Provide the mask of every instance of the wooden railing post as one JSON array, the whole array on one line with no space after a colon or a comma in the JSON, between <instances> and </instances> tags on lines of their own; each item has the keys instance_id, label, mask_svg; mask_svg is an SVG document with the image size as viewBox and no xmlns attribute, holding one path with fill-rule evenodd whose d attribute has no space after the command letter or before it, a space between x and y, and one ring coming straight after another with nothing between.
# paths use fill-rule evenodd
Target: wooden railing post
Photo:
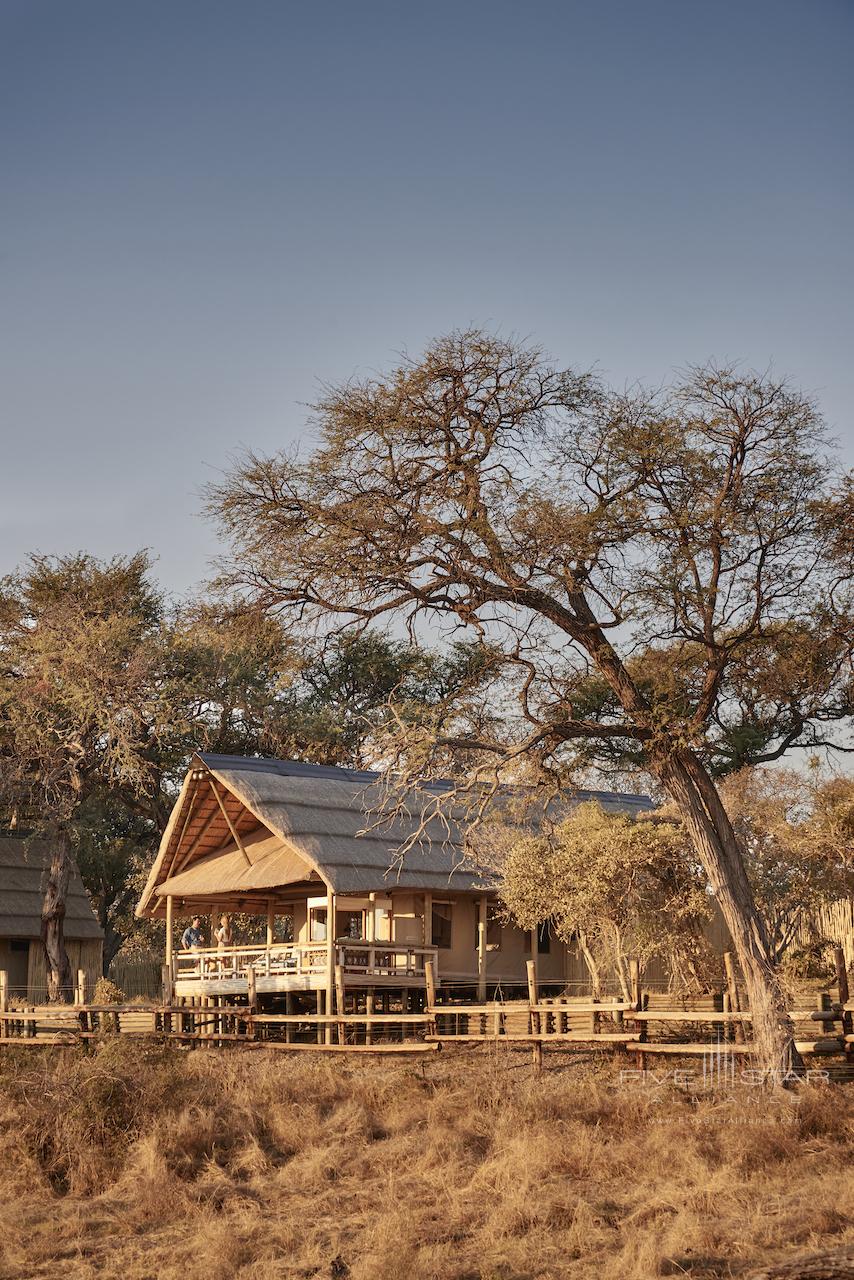
<instances>
[{"instance_id":1,"label":"wooden railing post","mask_svg":"<svg viewBox=\"0 0 854 1280\"><path fill-rule=\"evenodd\" d=\"M836 972L839 997L839 1002L842 1008L841 1016L843 1037L854 1035L854 1016L851 1011L844 1009L850 998L848 976L843 947L837 946L834 950L834 961ZM845 1044L846 1054L850 1054L854 1049L854 1044L846 1040Z\"/></svg>"},{"instance_id":2,"label":"wooden railing post","mask_svg":"<svg viewBox=\"0 0 854 1280\"><path fill-rule=\"evenodd\" d=\"M7 971L0 971L0 1014L7 1014L9 1006L9 976ZM7 1036L7 1023L5 1017L0 1023L0 1038Z\"/></svg>"},{"instance_id":3,"label":"wooden railing post","mask_svg":"<svg viewBox=\"0 0 854 1280\"><path fill-rule=\"evenodd\" d=\"M529 1008L529 1022L531 1034L539 1036L541 1027L539 1014L534 1009L538 1002L537 968L535 959L531 959L526 962ZM539 1070L542 1064L542 1042L538 1040L533 1043L533 1061L535 1069Z\"/></svg>"},{"instance_id":4,"label":"wooden railing post","mask_svg":"<svg viewBox=\"0 0 854 1280\"><path fill-rule=\"evenodd\" d=\"M250 965L246 968L247 986L247 1000L249 1012L249 1029L248 1034L250 1039L256 1039L256 1029L253 1016L257 1011L257 984L255 967Z\"/></svg>"},{"instance_id":5,"label":"wooden railing post","mask_svg":"<svg viewBox=\"0 0 854 1280\"><path fill-rule=\"evenodd\" d=\"M424 967L425 975L425 981L428 1010L433 1008L436 1003L436 987L434 966L432 960L427 960Z\"/></svg>"},{"instance_id":6,"label":"wooden railing post","mask_svg":"<svg viewBox=\"0 0 854 1280\"><path fill-rule=\"evenodd\" d=\"M79 1006L85 1005L86 1001L86 974L84 969L78 969L76 974L75 995L75 1003Z\"/></svg>"},{"instance_id":7,"label":"wooden railing post","mask_svg":"<svg viewBox=\"0 0 854 1280\"><path fill-rule=\"evenodd\" d=\"M343 971L342 967L339 963L335 968L335 992L338 1015L343 1019L345 1011L345 997ZM342 1021L338 1021L338 1043L342 1045L345 1043L345 1023Z\"/></svg>"}]
</instances>

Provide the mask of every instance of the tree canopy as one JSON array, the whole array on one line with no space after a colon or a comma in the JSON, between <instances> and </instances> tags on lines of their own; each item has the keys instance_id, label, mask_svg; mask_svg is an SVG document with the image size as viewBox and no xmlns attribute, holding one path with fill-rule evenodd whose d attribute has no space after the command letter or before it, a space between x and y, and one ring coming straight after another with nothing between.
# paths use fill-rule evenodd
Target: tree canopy
<instances>
[{"instance_id":1,"label":"tree canopy","mask_svg":"<svg viewBox=\"0 0 854 1280\"><path fill-rule=\"evenodd\" d=\"M556 368L534 347L475 331L451 334L385 376L330 388L314 409L321 445L310 458L248 456L210 495L210 505L233 545L220 579L264 608L308 627L357 629L391 618L415 631L425 625L467 638L485 653L499 716L470 719L471 705L453 695L428 722L420 757L407 734L406 751L420 772L449 749L470 753L469 782L511 777L519 761L554 771L590 764L646 767L678 807L726 918L751 996L756 1035L767 1064L784 1069L794 1058L791 1028L737 840L715 787L714 776L803 747L851 749L844 728L854 706L850 489L836 471L817 406L780 379L731 367L692 368L662 391L610 391L588 373Z\"/></svg>"}]
</instances>

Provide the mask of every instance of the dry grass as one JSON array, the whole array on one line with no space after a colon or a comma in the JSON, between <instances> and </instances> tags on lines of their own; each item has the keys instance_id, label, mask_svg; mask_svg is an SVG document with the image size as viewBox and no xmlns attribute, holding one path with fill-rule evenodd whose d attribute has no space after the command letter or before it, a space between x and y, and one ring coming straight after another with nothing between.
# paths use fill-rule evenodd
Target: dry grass
<instances>
[{"instance_id":1,"label":"dry grass","mask_svg":"<svg viewBox=\"0 0 854 1280\"><path fill-rule=\"evenodd\" d=\"M114 1040L92 1054L4 1050L0 1065L0 1272L2 1280L49 1276L227 1280L294 1276L359 1280L550 1280L557 1277L646 1280L659 1275L739 1276L771 1258L854 1240L854 1096L842 1086L806 1086L787 1096L751 1090L697 1097L670 1087L643 1090L621 1083L615 1069L552 1056L540 1077L533 1075L525 1055L455 1051L422 1061L369 1062L241 1052L181 1052Z\"/></svg>"}]
</instances>

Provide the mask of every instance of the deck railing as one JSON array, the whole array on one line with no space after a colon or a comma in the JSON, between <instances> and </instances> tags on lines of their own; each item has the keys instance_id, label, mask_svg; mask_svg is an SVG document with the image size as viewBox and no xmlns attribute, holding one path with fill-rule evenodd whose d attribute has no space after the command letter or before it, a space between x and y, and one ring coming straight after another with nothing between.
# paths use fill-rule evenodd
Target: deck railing
<instances>
[{"instance_id":1,"label":"deck railing","mask_svg":"<svg viewBox=\"0 0 854 1280\"><path fill-rule=\"evenodd\" d=\"M251 967L258 978L279 976L310 977L326 973L328 960L326 942L314 943L259 944L226 948L221 950L203 949L178 953L174 958L175 981L211 981L243 978ZM341 967L344 973L365 976L403 977L424 976L426 960L436 962L437 950L433 947L420 947L397 943L339 940L334 945L334 964Z\"/></svg>"}]
</instances>

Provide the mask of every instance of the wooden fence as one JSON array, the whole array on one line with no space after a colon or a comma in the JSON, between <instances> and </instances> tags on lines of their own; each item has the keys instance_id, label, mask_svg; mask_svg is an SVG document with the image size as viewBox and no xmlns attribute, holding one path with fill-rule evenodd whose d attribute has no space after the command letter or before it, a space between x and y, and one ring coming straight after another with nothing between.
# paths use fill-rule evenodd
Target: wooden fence
<instances>
[{"instance_id":1,"label":"wooden fence","mask_svg":"<svg viewBox=\"0 0 854 1280\"><path fill-rule=\"evenodd\" d=\"M246 1004L226 1004L203 998L193 1002L140 1005L87 1005L83 973L79 974L75 1004L11 1008L5 974L0 973L0 1045L30 1047L89 1043L107 1035L150 1037L206 1047L241 1045L273 1049L399 1053L423 1053L454 1045L530 1046L535 1064L540 1065L544 1048L599 1048L628 1055L642 1068L655 1055L749 1057L753 1050L750 1035L751 1015L733 979L726 992L693 1000L692 1007L674 1008L672 998L643 990L637 963L631 965L631 1000L595 1001L583 998L540 998L535 961L527 962L528 1000L464 1003L436 989L431 963L426 968L426 1001L422 1012L410 1009L408 995L400 998L398 1008L377 1012L372 1001L360 1012L354 993L345 991L341 970L337 970L335 1009L325 1012L315 1007L292 1013L261 1012L253 990ZM790 1010L800 1054L841 1057L854 1066L854 1002L850 1001L847 970L840 949L836 956L837 977L836 998L822 991L810 1006L800 1005Z\"/></svg>"}]
</instances>

